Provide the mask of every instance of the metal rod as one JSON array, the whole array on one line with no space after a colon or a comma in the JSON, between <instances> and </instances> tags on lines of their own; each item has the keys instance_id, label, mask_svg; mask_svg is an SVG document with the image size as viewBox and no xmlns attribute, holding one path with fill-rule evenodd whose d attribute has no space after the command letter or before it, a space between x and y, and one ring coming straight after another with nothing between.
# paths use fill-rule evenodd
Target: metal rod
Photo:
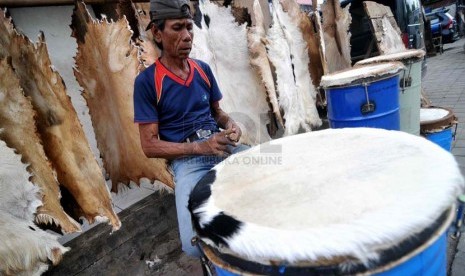
<instances>
[{"instance_id":1,"label":"metal rod","mask_svg":"<svg viewBox=\"0 0 465 276\"><path fill-rule=\"evenodd\" d=\"M0 0L0 7L7 7L11 8L18 7L26 7L49 6L73 5L74 5L77 0ZM84 0L84 4L108 4L117 3L121 0ZM150 0L132 0L132 2L137 3L150 2ZM190 0L193 2L197 2L199 0ZM212 0L215 1L221 1L219 0Z\"/></svg>"}]
</instances>

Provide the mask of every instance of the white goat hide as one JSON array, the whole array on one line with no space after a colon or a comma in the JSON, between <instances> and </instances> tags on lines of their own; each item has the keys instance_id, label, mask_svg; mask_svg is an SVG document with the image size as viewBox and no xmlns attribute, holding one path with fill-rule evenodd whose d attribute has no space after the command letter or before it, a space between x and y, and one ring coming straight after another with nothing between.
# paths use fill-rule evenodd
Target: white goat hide
<instances>
[{"instance_id":1,"label":"white goat hide","mask_svg":"<svg viewBox=\"0 0 465 276\"><path fill-rule=\"evenodd\" d=\"M274 115L277 120L279 127L284 127L284 120L279 106L277 92L275 88L271 66L267 55L265 43L266 33L263 18L263 14L262 9L258 0L254 0L253 7L253 16L255 19L255 26L249 28L247 36L248 40L248 45L250 53L250 62L252 66L257 72L261 79L266 89L267 99L271 106Z\"/></svg>"},{"instance_id":2,"label":"white goat hide","mask_svg":"<svg viewBox=\"0 0 465 276\"><path fill-rule=\"evenodd\" d=\"M351 21L351 16L349 12L350 4L342 10L339 0L327 0L322 7L323 27L325 50L325 56L329 73L331 73L351 67L350 44L350 34L349 29Z\"/></svg>"},{"instance_id":3,"label":"white goat hide","mask_svg":"<svg viewBox=\"0 0 465 276\"><path fill-rule=\"evenodd\" d=\"M223 96L220 105L241 127L243 134L241 138L242 143L253 145L271 140L266 128L267 121L263 119L268 115L269 109L264 85L260 82L260 78L252 68L249 62L249 54L247 42L247 32L245 24L238 26L229 8L220 7L207 0L198 4L203 15L207 15L210 19L209 28L202 20L202 29L197 28L194 37L194 47L201 47L203 50L194 50L192 56L206 62L211 66ZM204 56L198 54L202 52L209 52Z\"/></svg>"},{"instance_id":4,"label":"white goat hide","mask_svg":"<svg viewBox=\"0 0 465 276\"><path fill-rule=\"evenodd\" d=\"M36 208L41 205L39 191L38 187L34 186L29 180L30 175L27 170L27 166L21 162L21 156L16 154L12 148L7 147L6 143L0 140L0 275L16 275L20 274L29 275L39 275L47 269L47 259L56 264L60 261L62 256L68 249L63 247L57 242L56 237L37 228L32 222Z\"/></svg>"},{"instance_id":5,"label":"white goat hide","mask_svg":"<svg viewBox=\"0 0 465 276\"><path fill-rule=\"evenodd\" d=\"M120 228L120 222L112 207L110 194L103 177L102 172L91 150L75 111L68 96L61 76L52 68L43 33L39 37L38 42L34 44L27 38L16 31L10 19L6 17L5 12L0 12L0 57L10 56L14 70L19 78L21 86L24 92L31 100L33 107L37 114L36 122L46 155L56 170L59 183L65 187L72 195L81 209L82 215L92 224L96 218L108 218L114 229Z\"/></svg>"},{"instance_id":6,"label":"white goat hide","mask_svg":"<svg viewBox=\"0 0 465 276\"><path fill-rule=\"evenodd\" d=\"M298 26L302 34L304 40L307 44L307 48L309 59L309 69L313 84L317 88L319 85L324 72L319 48L320 42L318 35L315 31L314 25L312 21L308 15L300 9L299 4L294 0L280 0L284 10L288 13L294 25Z\"/></svg>"},{"instance_id":7,"label":"white goat hide","mask_svg":"<svg viewBox=\"0 0 465 276\"><path fill-rule=\"evenodd\" d=\"M147 158L142 150L137 123L133 123L133 98L134 80L138 72L137 49L131 44L131 32L128 27L128 22L124 18L110 24L106 19L101 21L93 20L85 8L84 4L80 3L81 8L75 11L87 15L80 15L79 18L87 18L87 31L84 37L84 43L78 42L78 52L76 58L75 76L80 84L84 89L83 95L87 102L96 135L97 144L104 162L104 166L112 181L112 190L117 192L117 184L121 182L127 184L131 181L138 183L141 178L145 177L153 181L159 180L170 187L174 187L172 176L168 170L166 159Z\"/></svg>"},{"instance_id":8,"label":"white goat hide","mask_svg":"<svg viewBox=\"0 0 465 276\"><path fill-rule=\"evenodd\" d=\"M293 22L289 15L283 11L282 7L277 0L273 1L274 8L272 13L273 21L273 26L269 29L267 38L268 42L267 46L269 59L275 67L277 78L277 86L280 105L284 111L285 127L285 135L292 135L297 133L301 130L307 131L311 131L313 127L317 127L321 125L321 120L318 115L315 104L316 92L312 84L308 67L309 59L307 52L307 46L300 30Z\"/></svg>"},{"instance_id":9,"label":"white goat hide","mask_svg":"<svg viewBox=\"0 0 465 276\"><path fill-rule=\"evenodd\" d=\"M0 133L0 139L4 140L8 146L16 149L22 156L23 162L30 164L28 169L32 174L32 182L40 188L43 204L37 211L36 221L39 223L50 224L54 223L61 228L64 233L80 231L80 227L78 223L69 217L64 211L60 204L60 193L59 184L56 179L55 173L46 157L42 144L36 129L34 117L36 114L29 99L25 97L19 83L19 79L15 74L12 68L5 59L0 59L0 74L2 77L2 82L0 82L0 126L3 130ZM9 202L11 195L0 193L0 204Z\"/></svg>"}]
</instances>

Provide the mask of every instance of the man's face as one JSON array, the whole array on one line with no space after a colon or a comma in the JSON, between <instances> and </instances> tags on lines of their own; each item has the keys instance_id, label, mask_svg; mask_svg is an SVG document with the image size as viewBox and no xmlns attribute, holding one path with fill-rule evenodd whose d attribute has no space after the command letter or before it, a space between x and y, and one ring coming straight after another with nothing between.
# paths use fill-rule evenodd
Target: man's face
<instances>
[{"instance_id":1,"label":"man's face","mask_svg":"<svg viewBox=\"0 0 465 276\"><path fill-rule=\"evenodd\" d=\"M162 43L164 55L167 55L171 57L184 59L189 57L190 52L192 48L193 34L193 21L190 19L167 19L165 22L165 26L163 32L155 28L153 32L155 39L158 43Z\"/></svg>"}]
</instances>

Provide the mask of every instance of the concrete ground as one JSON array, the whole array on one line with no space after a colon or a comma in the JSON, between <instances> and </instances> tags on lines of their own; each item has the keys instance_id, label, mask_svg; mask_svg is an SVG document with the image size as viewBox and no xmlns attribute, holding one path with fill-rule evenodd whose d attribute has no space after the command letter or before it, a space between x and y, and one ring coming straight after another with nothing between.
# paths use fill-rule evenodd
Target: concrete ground
<instances>
[{"instance_id":1,"label":"concrete ground","mask_svg":"<svg viewBox=\"0 0 465 276\"><path fill-rule=\"evenodd\" d=\"M462 174L465 175L465 53L464 49L465 39L462 38L454 43L444 45L444 52L433 57L428 57L428 70L422 85L427 96L433 105L452 109L459 122L457 130L456 138L453 144L452 152L460 166ZM449 269L449 275L454 276L461 276L465 275L465 233L461 234L460 238L456 239L449 237L448 249Z\"/></svg>"}]
</instances>

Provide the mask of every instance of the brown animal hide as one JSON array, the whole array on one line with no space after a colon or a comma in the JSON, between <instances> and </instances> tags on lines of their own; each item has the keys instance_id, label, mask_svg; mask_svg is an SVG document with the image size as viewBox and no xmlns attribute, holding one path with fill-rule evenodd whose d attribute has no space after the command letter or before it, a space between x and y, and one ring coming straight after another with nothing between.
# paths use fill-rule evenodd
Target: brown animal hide
<instances>
[{"instance_id":1,"label":"brown animal hide","mask_svg":"<svg viewBox=\"0 0 465 276\"><path fill-rule=\"evenodd\" d=\"M55 224L61 228L63 233L70 233L80 231L80 227L78 223L69 217L64 211L60 204L60 189L53 170L45 155L42 143L37 132L34 119L35 113L30 102L24 95L19 83L19 80L7 60L3 59L0 62L0 74L2 77L0 84L0 129L4 129L0 133L0 139L4 140L8 146L16 149L22 156L22 161L31 165L27 168L32 175L31 181L40 188L43 205L37 209L36 222L46 224Z\"/></svg>"},{"instance_id":2,"label":"brown animal hide","mask_svg":"<svg viewBox=\"0 0 465 276\"><path fill-rule=\"evenodd\" d=\"M307 14L301 11L299 6L295 0L280 0L284 10L288 13L293 20L293 23L299 27L303 35L303 39L307 42L309 60L310 58L309 69L314 87L317 87L319 86L321 79L324 73L319 47L320 43L319 38L317 35L315 26Z\"/></svg>"},{"instance_id":3,"label":"brown animal hide","mask_svg":"<svg viewBox=\"0 0 465 276\"><path fill-rule=\"evenodd\" d=\"M140 3L134 4L129 0L122 0L118 6L118 13L121 19L124 15L128 21L130 26L134 33L132 37L134 42L138 45L138 56L142 66L138 69L141 71L155 62L155 60L159 57L161 53L157 46L155 45L151 30L146 31L146 28L150 22L150 3Z\"/></svg>"},{"instance_id":4,"label":"brown animal hide","mask_svg":"<svg viewBox=\"0 0 465 276\"><path fill-rule=\"evenodd\" d=\"M117 5L116 11L120 19L124 16L128 22L129 25L132 32L132 37L131 37L134 42L136 42L137 38L141 35L139 27L139 23L138 14L134 5L131 0L120 0Z\"/></svg>"},{"instance_id":5,"label":"brown animal hide","mask_svg":"<svg viewBox=\"0 0 465 276\"><path fill-rule=\"evenodd\" d=\"M260 77L266 89L267 96L267 100L276 119L280 128L284 128L284 120L279 106L277 94L274 83L271 66L267 56L266 48L265 44L266 40L265 26L263 24L263 15L259 0L254 0L253 12L256 24L254 27L249 28L247 34L250 57L250 63Z\"/></svg>"},{"instance_id":6,"label":"brown animal hide","mask_svg":"<svg viewBox=\"0 0 465 276\"><path fill-rule=\"evenodd\" d=\"M329 73L328 66L326 61L325 52L325 47L323 29L322 24L322 20L319 11L317 11L312 14L312 20L313 24L315 27L317 39L319 43L319 49L320 59L321 61L324 74L328 74Z\"/></svg>"},{"instance_id":7,"label":"brown animal hide","mask_svg":"<svg viewBox=\"0 0 465 276\"><path fill-rule=\"evenodd\" d=\"M68 96L62 79L58 73L52 69L43 34L39 35L39 41L35 44L22 35L18 34L9 18L2 12L0 16L0 57L11 56L12 64L20 80L20 84L25 94L31 98L32 105L37 113L37 125L44 147L47 156L56 170L59 183L69 190L78 203L82 211L82 215L92 224L96 218L107 217L115 230L120 227L120 222L112 208L110 195L103 178L102 173L91 150L75 111Z\"/></svg>"},{"instance_id":8,"label":"brown animal hide","mask_svg":"<svg viewBox=\"0 0 465 276\"><path fill-rule=\"evenodd\" d=\"M386 6L374 2L368 1L364 1L364 8L367 13L373 33L376 38L376 44L380 54L388 54L401 52L406 50L403 41L402 43L401 32L396 22L393 14L390 8Z\"/></svg>"},{"instance_id":9,"label":"brown animal hide","mask_svg":"<svg viewBox=\"0 0 465 276\"><path fill-rule=\"evenodd\" d=\"M349 29L351 21L351 17L349 11L350 5L343 9L340 6L339 0L327 0L323 5L322 10L323 16L323 27L325 50L325 57L328 68L328 73L330 73L352 67L351 66L350 45L350 36Z\"/></svg>"},{"instance_id":10,"label":"brown animal hide","mask_svg":"<svg viewBox=\"0 0 465 276\"><path fill-rule=\"evenodd\" d=\"M129 181L139 182L140 178L145 177L151 180L159 180L170 187L174 186L172 177L168 170L166 160L146 157L142 150L137 126L133 121L133 84L138 71L137 49L131 43L131 33L128 27L128 22L124 18L112 23L105 21L96 21L91 18L84 5L80 3L74 13L86 12L88 15L80 15L79 18L88 18L87 31L85 35L85 43L78 43L78 52L76 58L75 76L80 84L84 89L83 95L87 102L96 135L97 144L104 162L104 166L112 181L112 190L116 192L118 182L129 184Z\"/></svg>"}]
</instances>

